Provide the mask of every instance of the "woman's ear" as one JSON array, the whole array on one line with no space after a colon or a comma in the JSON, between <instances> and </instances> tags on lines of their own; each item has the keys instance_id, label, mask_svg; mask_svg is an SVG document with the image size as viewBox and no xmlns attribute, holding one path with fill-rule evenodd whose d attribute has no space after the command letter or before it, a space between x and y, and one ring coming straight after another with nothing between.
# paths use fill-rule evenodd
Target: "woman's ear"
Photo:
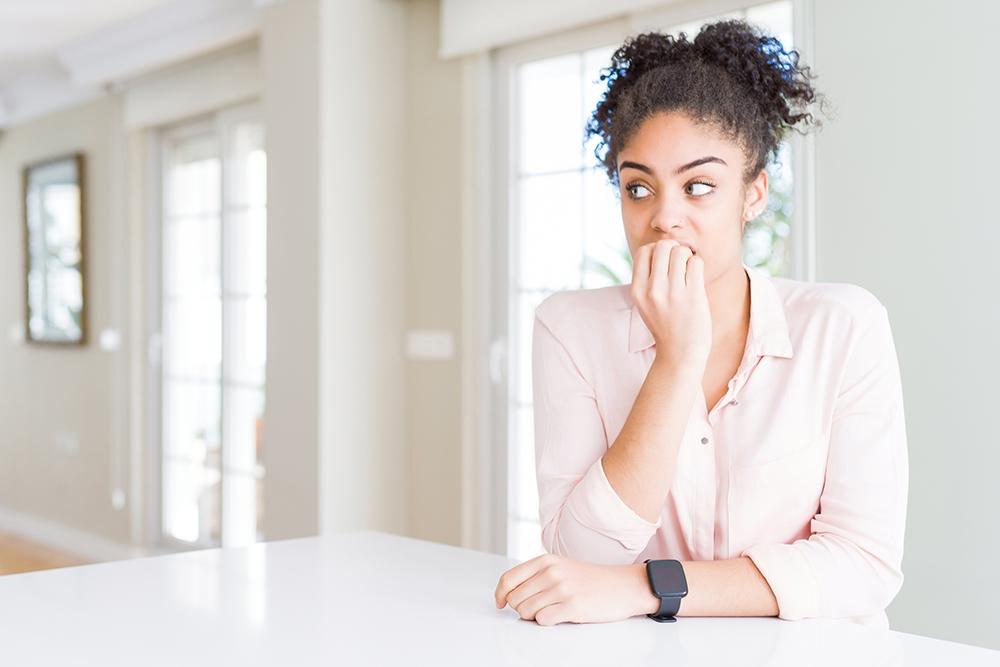
<instances>
[{"instance_id":1,"label":"woman's ear","mask_svg":"<svg viewBox=\"0 0 1000 667\"><path fill-rule=\"evenodd\" d=\"M743 217L742 219L744 223L755 218L761 214L766 206L768 197L768 177L766 169L762 169L750 184L746 188Z\"/></svg>"}]
</instances>

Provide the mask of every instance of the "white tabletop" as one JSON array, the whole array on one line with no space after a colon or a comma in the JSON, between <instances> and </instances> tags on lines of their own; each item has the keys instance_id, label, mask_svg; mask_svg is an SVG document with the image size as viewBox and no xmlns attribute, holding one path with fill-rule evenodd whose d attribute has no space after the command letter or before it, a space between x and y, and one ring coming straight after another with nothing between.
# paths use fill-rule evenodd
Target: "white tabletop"
<instances>
[{"instance_id":1,"label":"white tabletop","mask_svg":"<svg viewBox=\"0 0 1000 667\"><path fill-rule=\"evenodd\" d=\"M496 610L492 596L499 575L514 563L502 557L379 533L366 532L259 544L243 549L217 549L0 577L0 662L6 665L296 665L381 664L448 665L726 665L1000 665L1000 652L896 632L874 630L841 621L786 621L763 618L680 618L676 624L659 624L642 617L606 624L541 626L519 619L511 609Z\"/></svg>"}]
</instances>

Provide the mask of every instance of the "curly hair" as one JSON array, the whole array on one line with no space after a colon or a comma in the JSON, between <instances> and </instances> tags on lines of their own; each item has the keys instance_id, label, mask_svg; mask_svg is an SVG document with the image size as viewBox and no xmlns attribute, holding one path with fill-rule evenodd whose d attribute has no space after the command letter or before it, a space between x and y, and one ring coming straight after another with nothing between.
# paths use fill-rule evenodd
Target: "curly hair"
<instances>
[{"instance_id":1,"label":"curly hair","mask_svg":"<svg viewBox=\"0 0 1000 667\"><path fill-rule=\"evenodd\" d=\"M747 183L775 157L785 131L793 127L803 133L822 124L809 109L811 104L825 102L809 81L815 77L808 67L799 64L799 52L786 50L780 41L743 20L726 20L704 25L692 41L682 32L676 36L652 31L628 38L612 55L610 66L601 70L600 81L608 80L607 88L587 122L583 141L595 135L601 138L593 153L605 169L612 186L618 187L617 156L645 120L660 112L682 111L696 122L712 125L741 147L747 159L744 176Z\"/></svg>"}]
</instances>

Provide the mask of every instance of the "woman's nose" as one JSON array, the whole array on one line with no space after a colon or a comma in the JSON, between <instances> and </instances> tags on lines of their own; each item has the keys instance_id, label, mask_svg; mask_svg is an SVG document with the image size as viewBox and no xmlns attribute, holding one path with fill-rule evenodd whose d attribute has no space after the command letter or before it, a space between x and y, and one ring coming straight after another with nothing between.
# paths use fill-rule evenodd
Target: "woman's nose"
<instances>
[{"instance_id":1,"label":"woman's nose","mask_svg":"<svg viewBox=\"0 0 1000 667\"><path fill-rule=\"evenodd\" d=\"M672 229L683 227L686 221L686 216L682 200L662 198L659 206L654 211L651 226L658 231L666 232Z\"/></svg>"}]
</instances>

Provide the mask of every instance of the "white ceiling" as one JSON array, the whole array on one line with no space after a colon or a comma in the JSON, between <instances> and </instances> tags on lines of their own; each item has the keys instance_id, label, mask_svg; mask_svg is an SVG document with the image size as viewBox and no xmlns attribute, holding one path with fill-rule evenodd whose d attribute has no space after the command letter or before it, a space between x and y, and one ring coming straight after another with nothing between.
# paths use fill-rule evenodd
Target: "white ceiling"
<instances>
[{"instance_id":1,"label":"white ceiling","mask_svg":"<svg viewBox=\"0 0 1000 667\"><path fill-rule=\"evenodd\" d=\"M0 127L8 126L72 105L101 94L109 84L122 84L139 75L216 50L257 34L259 27L258 9L279 0L0 0Z\"/></svg>"},{"instance_id":2,"label":"white ceiling","mask_svg":"<svg viewBox=\"0 0 1000 667\"><path fill-rule=\"evenodd\" d=\"M166 0L0 0L0 85L45 64L54 58L56 51L92 34L172 1Z\"/></svg>"}]
</instances>

